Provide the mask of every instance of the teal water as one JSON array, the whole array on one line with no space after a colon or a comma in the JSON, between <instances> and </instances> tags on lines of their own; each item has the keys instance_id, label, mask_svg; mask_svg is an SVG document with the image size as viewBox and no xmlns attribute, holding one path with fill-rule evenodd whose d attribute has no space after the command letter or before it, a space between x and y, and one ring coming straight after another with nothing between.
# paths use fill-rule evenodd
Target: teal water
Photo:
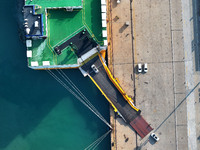
<instances>
[{"instance_id":1,"label":"teal water","mask_svg":"<svg viewBox=\"0 0 200 150\"><path fill-rule=\"evenodd\" d=\"M82 104L70 94L45 71L38 71L32 70L27 67L26 50L24 45L19 36L19 31L20 9L17 9L19 5L17 0L0 0L0 34L1 32L0 41L0 150L82 150L98 138L109 130L107 126ZM109 120L109 105L105 98L101 94L89 78L84 78L79 70L66 70L64 71L88 98L107 120ZM107 137L96 149L103 150L110 149L110 136Z\"/></svg>"}]
</instances>

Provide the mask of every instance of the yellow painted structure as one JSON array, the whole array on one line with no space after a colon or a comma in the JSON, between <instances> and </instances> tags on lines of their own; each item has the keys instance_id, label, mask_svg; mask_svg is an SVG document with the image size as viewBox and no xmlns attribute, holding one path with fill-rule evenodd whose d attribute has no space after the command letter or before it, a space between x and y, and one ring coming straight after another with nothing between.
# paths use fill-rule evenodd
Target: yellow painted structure
<instances>
[{"instance_id":1,"label":"yellow painted structure","mask_svg":"<svg viewBox=\"0 0 200 150\"><path fill-rule=\"evenodd\" d=\"M115 112L119 111L117 109L111 101L102 90L91 76L89 76L90 78L97 87L101 92L104 96L109 102L114 109Z\"/></svg>"},{"instance_id":2,"label":"yellow painted structure","mask_svg":"<svg viewBox=\"0 0 200 150\"><path fill-rule=\"evenodd\" d=\"M102 63L105 70L106 71L109 78L112 82L122 95L129 104L134 110L138 111L140 110L133 105L133 101L124 91L119 84L115 78L114 80L114 78L107 66L105 65L100 55L99 56L99 57L101 61L101 63Z\"/></svg>"},{"instance_id":3,"label":"yellow painted structure","mask_svg":"<svg viewBox=\"0 0 200 150\"><path fill-rule=\"evenodd\" d=\"M100 53L103 58L105 59L106 55L106 50L102 50Z\"/></svg>"}]
</instances>

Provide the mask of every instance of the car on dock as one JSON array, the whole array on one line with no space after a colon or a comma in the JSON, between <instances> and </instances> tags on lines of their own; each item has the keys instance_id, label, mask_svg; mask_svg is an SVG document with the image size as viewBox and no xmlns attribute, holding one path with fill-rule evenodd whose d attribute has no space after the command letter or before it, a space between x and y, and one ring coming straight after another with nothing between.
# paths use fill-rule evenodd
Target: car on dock
<instances>
[{"instance_id":1,"label":"car on dock","mask_svg":"<svg viewBox=\"0 0 200 150\"><path fill-rule=\"evenodd\" d=\"M99 71L95 65L93 64L91 67L95 73L98 73Z\"/></svg>"},{"instance_id":2,"label":"car on dock","mask_svg":"<svg viewBox=\"0 0 200 150\"><path fill-rule=\"evenodd\" d=\"M147 73L148 71L147 63L144 63L144 72Z\"/></svg>"},{"instance_id":3,"label":"car on dock","mask_svg":"<svg viewBox=\"0 0 200 150\"><path fill-rule=\"evenodd\" d=\"M142 64L139 63L138 66L138 73L141 73L142 71Z\"/></svg>"},{"instance_id":4,"label":"car on dock","mask_svg":"<svg viewBox=\"0 0 200 150\"><path fill-rule=\"evenodd\" d=\"M150 133L152 134L150 135L156 142L159 141L159 137L154 133Z\"/></svg>"}]
</instances>

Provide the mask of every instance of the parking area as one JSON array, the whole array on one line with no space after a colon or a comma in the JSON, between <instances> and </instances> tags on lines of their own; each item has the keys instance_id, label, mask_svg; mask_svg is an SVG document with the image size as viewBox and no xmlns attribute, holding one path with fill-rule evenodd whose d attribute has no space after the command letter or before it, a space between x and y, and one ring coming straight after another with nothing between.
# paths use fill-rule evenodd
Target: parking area
<instances>
[{"instance_id":1,"label":"parking area","mask_svg":"<svg viewBox=\"0 0 200 150\"><path fill-rule=\"evenodd\" d=\"M115 127L114 137L112 135L112 141L116 141L116 145L113 149L139 149L150 150L159 149L166 150L170 149L175 150L180 150L195 149L200 145L199 114L199 106L200 102L199 97L199 86L194 90L186 100L185 96L199 83L199 73L197 61L199 60L194 46L199 46L197 41L195 45L195 35L196 31L195 24L195 17L193 9L197 9L195 4L196 0L191 1L189 0L158 0L154 1L148 0L135 0L131 1L125 0L118 5L115 0L111 0L111 12L112 16L110 21L112 21L112 51L109 57L112 60L110 64L114 74L119 80L121 85L129 94L135 98L137 107L140 108L145 119L154 127L154 131L159 138L159 142L153 142L152 138L146 137L142 139L138 136L133 134L129 127L123 124L120 118L116 117L114 121ZM138 64L145 64L146 62L148 66L148 73L138 72ZM130 21L130 26L124 26L126 21ZM195 12L200 12L196 10Z\"/></svg>"},{"instance_id":2,"label":"parking area","mask_svg":"<svg viewBox=\"0 0 200 150\"><path fill-rule=\"evenodd\" d=\"M155 145L148 136L142 140L138 137L138 147L149 150L158 149L179 149L184 150L188 149L187 144L187 111L186 102L183 102L179 107L175 107L185 98L185 73L184 52L183 39L182 16L182 5L181 0L174 1L166 0L151 1L147 0L140 1L138 0L134 0L134 13L135 19L134 23L135 39L135 44L134 48L135 52L135 63L148 63L148 73L137 73L135 78L136 90L136 104L141 109L144 116L151 124L154 128L154 132L159 136L160 140ZM176 111L171 114L175 109ZM148 143L147 140L150 140Z\"/></svg>"}]
</instances>

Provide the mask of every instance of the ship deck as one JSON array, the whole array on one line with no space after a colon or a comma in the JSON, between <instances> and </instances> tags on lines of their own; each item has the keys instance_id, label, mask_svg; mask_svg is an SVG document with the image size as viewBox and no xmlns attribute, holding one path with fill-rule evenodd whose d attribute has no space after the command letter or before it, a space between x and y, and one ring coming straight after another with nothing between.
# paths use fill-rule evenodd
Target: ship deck
<instances>
[{"instance_id":1,"label":"ship deck","mask_svg":"<svg viewBox=\"0 0 200 150\"><path fill-rule=\"evenodd\" d=\"M35 14L43 14L44 35L48 38L42 39L32 40L32 47L27 49L32 51L32 57L28 59L28 65L31 66L31 62L36 62L37 60L39 66L43 66L43 61L49 61L50 66L60 66L58 65L72 66L74 65L79 66L77 61L78 57L77 56L72 48L68 47L64 50L61 55L57 55L54 51L54 48L76 35L79 32L84 29L85 29L89 32L91 36L99 45L103 45L102 31L101 14L101 1L91 0L83 0L83 2L80 0L71 1L69 0L61 0L57 1L53 0L48 1L48 3L44 0L32 0L34 1L27 0L25 4L28 5L35 5L36 9L35 10ZM66 8L74 6L74 10L72 12L66 11L65 7Z\"/></svg>"},{"instance_id":2,"label":"ship deck","mask_svg":"<svg viewBox=\"0 0 200 150\"><path fill-rule=\"evenodd\" d=\"M34 4L42 6L43 8L47 8L48 6L48 8L61 7L74 6L78 6L76 7L81 6L82 6L82 0L26 0L25 3L27 5L32 5Z\"/></svg>"}]
</instances>

